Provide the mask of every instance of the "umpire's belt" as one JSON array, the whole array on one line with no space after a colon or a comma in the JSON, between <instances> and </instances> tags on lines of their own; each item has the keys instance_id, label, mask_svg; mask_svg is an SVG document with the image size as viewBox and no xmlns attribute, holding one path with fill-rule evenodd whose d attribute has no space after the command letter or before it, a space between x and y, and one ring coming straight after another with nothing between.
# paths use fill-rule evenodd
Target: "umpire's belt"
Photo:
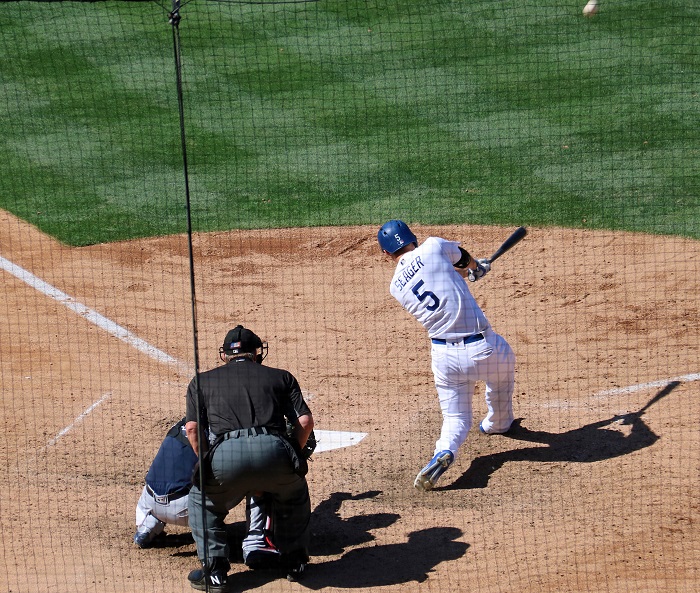
<instances>
[{"instance_id":1,"label":"umpire's belt","mask_svg":"<svg viewBox=\"0 0 700 593\"><path fill-rule=\"evenodd\" d=\"M262 435L281 435L280 431L274 429L270 429L266 427L257 426L253 427L240 429L229 431L222 436L222 440L226 440L234 438L246 437L250 437Z\"/></svg>"},{"instance_id":2,"label":"umpire's belt","mask_svg":"<svg viewBox=\"0 0 700 593\"><path fill-rule=\"evenodd\" d=\"M432 344L445 345L448 343L453 344L458 343L462 343L467 344L479 341L483 339L484 337L483 333L478 333L466 337L460 338L456 338L448 340L437 338L432 338L431 340Z\"/></svg>"},{"instance_id":3,"label":"umpire's belt","mask_svg":"<svg viewBox=\"0 0 700 593\"><path fill-rule=\"evenodd\" d=\"M181 498L188 495L190 488L189 486L179 489L171 493L164 495L160 495L156 494L150 486L146 483L146 488L148 493L153 497L156 502L163 505L167 505L171 502Z\"/></svg>"}]
</instances>

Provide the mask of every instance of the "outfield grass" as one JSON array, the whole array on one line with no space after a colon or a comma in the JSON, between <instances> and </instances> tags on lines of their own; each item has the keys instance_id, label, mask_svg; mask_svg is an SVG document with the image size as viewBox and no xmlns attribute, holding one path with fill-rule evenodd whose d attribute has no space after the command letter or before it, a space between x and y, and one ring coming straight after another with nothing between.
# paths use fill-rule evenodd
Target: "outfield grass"
<instances>
[{"instance_id":1,"label":"outfield grass","mask_svg":"<svg viewBox=\"0 0 700 593\"><path fill-rule=\"evenodd\" d=\"M697 162L700 142L700 61L699 4L688 1L603 1L601 13L592 20L581 16L582 1L385 0L253 5L194 0L183 7L180 27L190 194L194 230L381 223L396 216L412 222L547 225L618 229L700 237L700 186ZM0 119L0 205L68 244L79 245L186 231L185 192L173 53L173 31L163 7L151 2L23 3L0 4L0 49L4 58L0 76L0 107L8 116Z\"/></svg>"}]
</instances>

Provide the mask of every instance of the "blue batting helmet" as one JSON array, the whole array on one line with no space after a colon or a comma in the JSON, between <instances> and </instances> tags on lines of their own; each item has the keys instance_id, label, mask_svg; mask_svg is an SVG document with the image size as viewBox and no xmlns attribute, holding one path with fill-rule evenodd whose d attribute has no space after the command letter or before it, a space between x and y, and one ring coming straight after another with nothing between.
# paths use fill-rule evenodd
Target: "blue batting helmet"
<instances>
[{"instance_id":1,"label":"blue batting helmet","mask_svg":"<svg viewBox=\"0 0 700 593\"><path fill-rule=\"evenodd\" d=\"M408 244L413 243L417 246L418 244L416 237L406 224L406 223L400 220L390 220L383 225L380 229L377 236L378 242L382 250L392 254Z\"/></svg>"}]
</instances>

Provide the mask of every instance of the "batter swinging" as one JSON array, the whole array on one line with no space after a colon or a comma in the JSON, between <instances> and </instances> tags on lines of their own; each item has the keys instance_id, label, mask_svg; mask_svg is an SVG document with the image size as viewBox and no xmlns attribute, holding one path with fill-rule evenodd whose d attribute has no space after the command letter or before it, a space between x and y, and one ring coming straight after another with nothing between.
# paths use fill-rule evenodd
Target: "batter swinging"
<instances>
[{"instance_id":1,"label":"batter swinging","mask_svg":"<svg viewBox=\"0 0 700 593\"><path fill-rule=\"evenodd\" d=\"M427 329L431 342L432 369L443 418L441 433L436 443L433 459L417 474L413 485L420 490L429 491L454 460L459 448L465 441L472 424L472 401L476 381L485 381L485 396L488 412L478 427L486 434L502 434L508 431L514 419L512 402L515 356L508 342L493 330L468 288L464 277L473 282L484 276L491 268L486 259L475 260L458 243L431 236L419 246L415 235L402 220L390 220L377 232L380 248L397 264L390 286L390 294Z\"/></svg>"}]
</instances>

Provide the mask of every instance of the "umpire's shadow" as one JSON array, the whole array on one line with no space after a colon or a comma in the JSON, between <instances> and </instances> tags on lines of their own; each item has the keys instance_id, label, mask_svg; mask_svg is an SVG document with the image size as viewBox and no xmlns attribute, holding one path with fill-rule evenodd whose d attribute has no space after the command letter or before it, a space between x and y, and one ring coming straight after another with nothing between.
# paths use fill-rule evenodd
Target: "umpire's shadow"
<instances>
[{"instance_id":1,"label":"umpire's shadow","mask_svg":"<svg viewBox=\"0 0 700 593\"><path fill-rule=\"evenodd\" d=\"M464 556L470 544L454 541L464 533L459 529L452 527L433 527L411 532L405 542L353 549L338 559L325 562L313 561L308 570L308 574L300 584L306 588L317 590L328 587L347 588L366 588L386 586L412 582L422 583L427 580L429 573L441 562L455 560Z\"/></svg>"},{"instance_id":2,"label":"umpire's shadow","mask_svg":"<svg viewBox=\"0 0 700 593\"><path fill-rule=\"evenodd\" d=\"M399 543L357 548L355 547L376 540L371 530L385 528L396 522L401 516L394 513L359 514L345 519L341 518L340 511L343 502L367 499L378 496L380 491L369 491L355 495L344 492L335 493L316 507L312 514L312 539L310 547L311 563L299 585L305 588L317 590L329 587L348 588L364 588L412 582L422 582L426 580L430 571L440 562L457 559L464 555L469 545L465 543L454 541L462 535L462 530L450 527L435 527L410 533L407 540ZM273 571L244 571L230 576L233 589L243 591L258 587L280 576ZM340 558L326 561L321 557L341 554Z\"/></svg>"},{"instance_id":3,"label":"umpire's shadow","mask_svg":"<svg viewBox=\"0 0 700 593\"><path fill-rule=\"evenodd\" d=\"M521 419L517 419L509 431L503 436L517 440L537 443L545 446L516 449L475 458L466 472L453 483L434 489L441 490L485 488L491 475L507 462L527 461L532 462L572 462L589 463L613 458L631 453L650 446L660 438L646 424L641 418L646 409L667 395L681 383L677 381L670 383L660 391L639 411L621 416L615 416L563 433L553 433L529 430L521 424ZM615 422L631 426L631 430L627 436L618 430L605 428Z\"/></svg>"}]
</instances>

